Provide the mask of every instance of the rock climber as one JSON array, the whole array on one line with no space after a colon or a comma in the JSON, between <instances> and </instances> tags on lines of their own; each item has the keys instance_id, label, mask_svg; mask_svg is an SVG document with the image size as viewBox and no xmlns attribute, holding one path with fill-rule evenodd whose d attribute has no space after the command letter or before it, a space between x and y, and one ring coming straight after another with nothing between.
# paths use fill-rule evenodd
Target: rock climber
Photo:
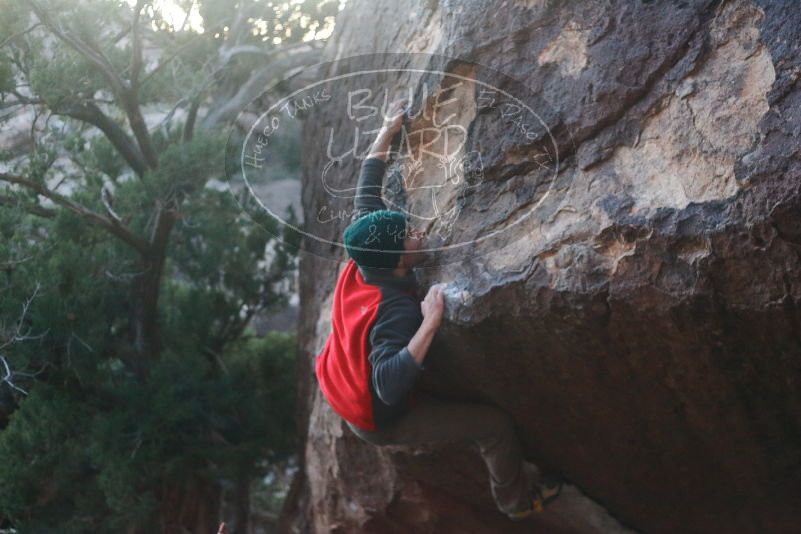
<instances>
[{"instance_id":1,"label":"rock climber","mask_svg":"<svg viewBox=\"0 0 801 534\"><path fill-rule=\"evenodd\" d=\"M387 210L381 195L390 143L402 126L406 99L393 104L361 167L351 222L342 235L349 258L337 281L333 297L331 318L332 330L322 351L315 360L315 372L321 391L329 404L359 438L376 445L402 445L457 441L476 443L489 470L492 494L498 508L514 521L540 511L561 493L562 481L554 477L541 477L536 484L528 478L514 421L508 413L490 404L451 402L412 388L423 369L426 354L442 320L444 301L441 284L432 285L421 304L417 296L417 283L412 269L424 260L422 232L413 230L402 212Z\"/></svg>"}]
</instances>

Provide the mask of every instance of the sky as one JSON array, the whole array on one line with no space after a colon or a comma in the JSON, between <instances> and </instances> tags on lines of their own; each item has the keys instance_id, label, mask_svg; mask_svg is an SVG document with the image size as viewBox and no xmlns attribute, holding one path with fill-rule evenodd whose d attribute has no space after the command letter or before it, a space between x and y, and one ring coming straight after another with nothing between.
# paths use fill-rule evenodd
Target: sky
<instances>
[{"instance_id":1,"label":"sky","mask_svg":"<svg viewBox=\"0 0 801 534\"><path fill-rule=\"evenodd\" d=\"M185 10L182 8L177 0L153 0L153 6L161 12L165 20L178 29L186 22L187 29L203 33L202 19L198 11L196 3L194 3L188 17ZM333 30L333 25L329 25L327 28L322 28L318 31L314 28L310 28L310 31L304 36L303 40L322 39L327 38ZM278 4L282 3L287 4L298 4L303 2L303 0L287 0L283 2L274 2ZM339 0L339 10L341 11L347 0ZM126 0L132 6L136 5L136 0ZM275 44L280 44L280 39L274 41ZM274 3L268 1L268 5Z\"/></svg>"}]
</instances>

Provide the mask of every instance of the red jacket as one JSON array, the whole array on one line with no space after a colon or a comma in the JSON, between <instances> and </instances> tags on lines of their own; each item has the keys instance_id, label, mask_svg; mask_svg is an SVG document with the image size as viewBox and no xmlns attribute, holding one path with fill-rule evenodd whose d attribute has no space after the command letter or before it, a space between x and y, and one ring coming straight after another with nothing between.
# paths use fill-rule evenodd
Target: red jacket
<instances>
[{"instance_id":1,"label":"red jacket","mask_svg":"<svg viewBox=\"0 0 801 534\"><path fill-rule=\"evenodd\" d=\"M333 296L331 320L332 330L323 350L315 359L315 371L322 393L334 411L353 426L372 432L403 415L416 404L412 389L419 374L425 367L417 362L408 350L408 343L419 327L423 319L414 275L410 273L403 277L393 276L384 269L359 268L351 258L337 280ZM367 158L363 163L358 181L352 221L372 211L387 209L380 197L386 162L379 158Z\"/></svg>"},{"instance_id":2,"label":"red jacket","mask_svg":"<svg viewBox=\"0 0 801 534\"><path fill-rule=\"evenodd\" d=\"M375 430L369 384L372 369L368 357L370 352L369 341L369 331L375 318L381 298L380 287L366 283L354 261L350 259L338 279L333 298L331 318L332 331L321 354L316 358L315 371L322 392L334 411L347 421L364 430Z\"/></svg>"}]
</instances>

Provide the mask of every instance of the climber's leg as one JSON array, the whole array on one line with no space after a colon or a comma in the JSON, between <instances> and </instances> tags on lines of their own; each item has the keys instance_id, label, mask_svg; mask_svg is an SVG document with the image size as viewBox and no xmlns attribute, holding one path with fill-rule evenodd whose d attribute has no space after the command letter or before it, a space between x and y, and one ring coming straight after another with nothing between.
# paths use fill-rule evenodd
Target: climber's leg
<instances>
[{"instance_id":1,"label":"climber's leg","mask_svg":"<svg viewBox=\"0 0 801 534\"><path fill-rule=\"evenodd\" d=\"M472 442L477 444L489 471L492 494L499 509L506 514L531 509L531 497L528 492L529 482L523 468L522 452L514 421L508 413L490 404L447 401L415 390L416 405L406 414L386 428L371 432L366 432L351 426L355 433L364 440L379 445L403 445L445 442Z\"/></svg>"}]
</instances>

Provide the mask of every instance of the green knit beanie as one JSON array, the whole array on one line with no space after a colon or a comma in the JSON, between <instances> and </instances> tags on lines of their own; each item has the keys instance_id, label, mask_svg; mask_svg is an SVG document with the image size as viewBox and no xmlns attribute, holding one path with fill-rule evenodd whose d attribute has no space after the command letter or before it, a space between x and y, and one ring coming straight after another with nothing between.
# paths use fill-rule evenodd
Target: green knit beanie
<instances>
[{"instance_id":1,"label":"green knit beanie","mask_svg":"<svg viewBox=\"0 0 801 534\"><path fill-rule=\"evenodd\" d=\"M377 210L364 215L350 224L344 231L343 239L348 255L361 267L373 267L393 269L398 265L401 253L404 249L404 240L406 236L406 217L400 212L389 210Z\"/></svg>"}]
</instances>

